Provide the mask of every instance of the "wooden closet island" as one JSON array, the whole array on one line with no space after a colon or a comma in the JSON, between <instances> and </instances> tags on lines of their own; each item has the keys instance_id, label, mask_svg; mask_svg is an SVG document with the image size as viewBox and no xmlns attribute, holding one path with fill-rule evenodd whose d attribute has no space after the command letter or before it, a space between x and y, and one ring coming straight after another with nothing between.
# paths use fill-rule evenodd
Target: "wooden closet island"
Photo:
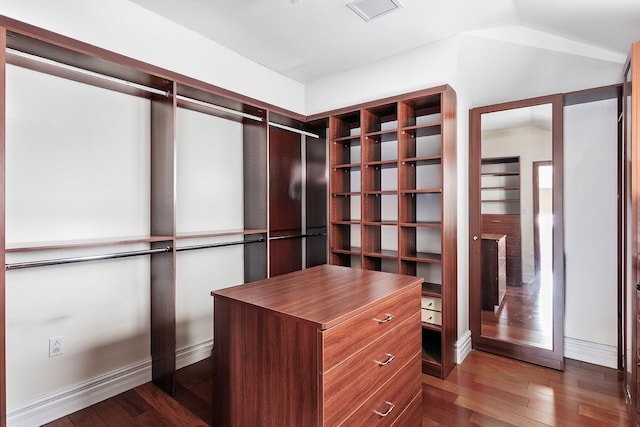
<instances>
[{"instance_id":1,"label":"wooden closet island","mask_svg":"<svg viewBox=\"0 0 640 427\"><path fill-rule=\"evenodd\" d=\"M213 398L213 426L334 426L338 425L397 426L420 426L421 419L421 278L331 265L323 265L213 292L214 301Z\"/></svg>"}]
</instances>

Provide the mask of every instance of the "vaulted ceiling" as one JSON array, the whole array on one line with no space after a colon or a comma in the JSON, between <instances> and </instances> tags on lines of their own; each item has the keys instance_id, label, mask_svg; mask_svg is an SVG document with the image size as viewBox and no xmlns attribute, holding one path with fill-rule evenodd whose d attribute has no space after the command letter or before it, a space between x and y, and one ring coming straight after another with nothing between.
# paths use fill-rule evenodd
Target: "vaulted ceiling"
<instances>
[{"instance_id":1,"label":"vaulted ceiling","mask_svg":"<svg viewBox=\"0 0 640 427\"><path fill-rule=\"evenodd\" d=\"M347 0L130 0L137 4L196 32L268 68L302 83L309 83L330 75L342 72L460 35L469 35L521 44L525 46L623 64L632 42L640 39L640 0L401 0L403 8L366 23L346 6Z\"/></svg>"}]
</instances>

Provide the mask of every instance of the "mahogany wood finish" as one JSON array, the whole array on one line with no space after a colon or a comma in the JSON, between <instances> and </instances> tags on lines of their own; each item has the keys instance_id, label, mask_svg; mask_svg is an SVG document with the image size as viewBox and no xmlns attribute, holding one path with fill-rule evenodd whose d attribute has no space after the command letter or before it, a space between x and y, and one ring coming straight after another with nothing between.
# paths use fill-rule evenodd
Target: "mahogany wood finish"
<instances>
[{"instance_id":1,"label":"mahogany wood finish","mask_svg":"<svg viewBox=\"0 0 640 427\"><path fill-rule=\"evenodd\" d=\"M470 323L474 349L486 351L558 369L563 369L564 309L564 295L563 226L562 214L563 210L562 189L562 147L563 99L562 95L547 96L470 109L469 188L469 203L470 215L469 219L470 251L469 267L470 295ZM553 174L554 237L553 242L553 349L549 350L502 340L481 334L482 325L481 242L480 236L484 232L507 234L507 257L509 249L509 234L501 230L485 229L485 215L481 215L480 204L481 134L481 114L542 104L552 104ZM509 268L509 258L507 258L507 270Z\"/></svg>"},{"instance_id":2,"label":"mahogany wood finish","mask_svg":"<svg viewBox=\"0 0 640 427\"><path fill-rule=\"evenodd\" d=\"M522 286L522 281L521 233L521 220L520 215L504 215L482 214L482 233L506 235L506 278L508 286Z\"/></svg>"},{"instance_id":3,"label":"mahogany wood finish","mask_svg":"<svg viewBox=\"0 0 640 427\"><path fill-rule=\"evenodd\" d=\"M296 232L302 228L302 207L301 203L302 185L301 143L299 134L270 126L269 131L269 177L270 183L269 200L269 216L270 230L277 232L290 230Z\"/></svg>"},{"instance_id":4,"label":"mahogany wood finish","mask_svg":"<svg viewBox=\"0 0 640 427\"><path fill-rule=\"evenodd\" d=\"M423 375L423 391L422 396L423 426L565 426L570 427L601 426L632 426L626 410L621 376L616 370L567 359L563 372L483 352L473 351L444 381Z\"/></svg>"},{"instance_id":5,"label":"mahogany wood finish","mask_svg":"<svg viewBox=\"0 0 640 427\"><path fill-rule=\"evenodd\" d=\"M506 235L482 233L482 240L482 306L483 310L493 310L501 304L507 290L506 287Z\"/></svg>"},{"instance_id":6,"label":"mahogany wood finish","mask_svg":"<svg viewBox=\"0 0 640 427\"><path fill-rule=\"evenodd\" d=\"M624 276L623 299L623 324L624 328L623 332L625 339L624 346L625 390L628 395L630 417L634 426L640 422L640 376L638 372L638 364L640 360L640 329L638 323L640 319L640 293L637 286L640 281L640 267L638 262L640 251L640 204L640 121L638 112L640 112L640 42L635 42L631 48L631 52L625 67L625 80L623 86L623 126L624 130L623 151L624 155L623 174L627 179L624 192L626 201L624 222L625 236L624 244L625 252L624 260L625 270L629 270L630 274Z\"/></svg>"},{"instance_id":7,"label":"mahogany wood finish","mask_svg":"<svg viewBox=\"0 0 640 427\"><path fill-rule=\"evenodd\" d=\"M442 324L437 326L423 324L429 331L423 334L423 370L433 375L445 377L455 364L455 344L457 337L457 291L456 128L456 94L448 85L333 111L329 121L330 169L330 262L334 264L426 277L424 294L442 299Z\"/></svg>"},{"instance_id":8,"label":"mahogany wood finish","mask_svg":"<svg viewBox=\"0 0 640 427\"><path fill-rule=\"evenodd\" d=\"M270 238L277 237L298 235L302 234L302 197L303 185L301 147L300 134L274 127L269 127L269 227L271 231ZM270 265L269 272L270 277L302 269L302 241L300 237L286 240L274 240L270 241L269 261Z\"/></svg>"},{"instance_id":9,"label":"mahogany wood finish","mask_svg":"<svg viewBox=\"0 0 640 427\"><path fill-rule=\"evenodd\" d=\"M175 102L173 98L154 96L151 102L151 185L150 223L152 236L167 236L168 242L157 242L152 244L152 248L170 245L175 249L175 194L173 165L175 160ZM151 254L151 279L153 284L150 290L151 298L151 339L152 375L153 381L170 394L174 394L175 351L176 341L175 288L175 258L173 253ZM175 85L171 90L175 92Z\"/></svg>"},{"instance_id":10,"label":"mahogany wood finish","mask_svg":"<svg viewBox=\"0 0 640 427\"><path fill-rule=\"evenodd\" d=\"M387 425L406 408L419 391L416 380L419 376L419 342L420 278L327 265L323 265L240 286L214 291L214 334L216 338L213 354L213 422L213 426L276 425L336 425L349 419L348 424L361 425L374 409L360 409L370 407L383 413L387 411L386 400L397 406L388 418L373 414L376 425ZM403 419L402 425L415 425L420 422L415 419Z\"/></svg>"},{"instance_id":11,"label":"mahogany wood finish","mask_svg":"<svg viewBox=\"0 0 640 427\"><path fill-rule=\"evenodd\" d=\"M6 426L6 299L5 274L0 274L0 427ZM6 265L6 256L5 249L6 245L5 232L5 216L6 198L4 195L5 190L6 150L6 107L0 108L0 182L2 183L3 195L0 199L0 259L1 265ZM0 72L0 105L6 106L6 72ZM6 49L0 48L0 69L5 71L6 65ZM6 46L6 30L0 27L0 46Z\"/></svg>"},{"instance_id":12,"label":"mahogany wood finish","mask_svg":"<svg viewBox=\"0 0 640 427\"><path fill-rule=\"evenodd\" d=\"M270 262L269 273L269 277L273 277L302 269L302 238L297 237L295 238L289 238L281 240L271 240L269 245L270 249L269 264Z\"/></svg>"}]
</instances>

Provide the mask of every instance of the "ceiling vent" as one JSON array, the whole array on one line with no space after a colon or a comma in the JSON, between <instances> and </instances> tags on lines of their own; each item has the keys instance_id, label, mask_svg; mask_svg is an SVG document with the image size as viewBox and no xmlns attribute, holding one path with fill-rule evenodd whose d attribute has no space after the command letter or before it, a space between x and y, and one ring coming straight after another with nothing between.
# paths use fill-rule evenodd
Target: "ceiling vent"
<instances>
[{"instance_id":1,"label":"ceiling vent","mask_svg":"<svg viewBox=\"0 0 640 427\"><path fill-rule=\"evenodd\" d=\"M354 0L346 5L366 22L368 22L374 19L382 16L394 11L398 10L403 7L399 0Z\"/></svg>"}]
</instances>

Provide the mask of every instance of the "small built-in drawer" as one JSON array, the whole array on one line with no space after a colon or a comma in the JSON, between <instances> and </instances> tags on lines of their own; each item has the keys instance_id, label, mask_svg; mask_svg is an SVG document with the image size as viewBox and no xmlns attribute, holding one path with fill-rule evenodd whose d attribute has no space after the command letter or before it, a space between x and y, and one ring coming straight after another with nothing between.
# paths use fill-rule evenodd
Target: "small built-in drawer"
<instances>
[{"instance_id":1,"label":"small built-in drawer","mask_svg":"<svg viewBox=\"0 0 640 427\"><path fill-rule=\"evenodd\" d=\"M421 313L422 322L441 326L442 322L442 313L438 311L423 309L422 308Z\"/></svg>"},{"instance_id":2,"label":"small built-in drawer","mask_svg":"<svg viewBox=\"0 0 640 427\"><path fill-rule=\"evenodd\" d=\"M441 298L437 297L427 296L422 295L422 308L425 309L438 311L442 311L442 302Z\"/></svg>"},{"instance_id":3,"label":"small built-in drawer","mask_svg":"<svg viewBox=\"0 0 640 427\"><path fill-rule=\"evenodd\" d=\"M326 372L387 332L420 311L420 302L421 288L420 283L416 281L416 285L411 287L406 291L396 297L384 300L379 304L327 330L320 333L322 356L319 369L321 373Z\"/></svg>"},{"instance_id":4,"label":"small built-in drawer","mask_svg":"<svg viewBox=\"0 0 640 427\"><path fill-rule=\"evenodd\" d=\"M323 403L323 425L337 425L371 396L372 392L378 389L392 377L416 355L421 352L421 330L418 312L392 330L367 346L322 376L321 394Z\"/></svg>"},{"instance_id":5,"label":"small built-in drawer","mask_svg":"<svg viewBox=\"0 0 640 427\"><path fill-rule=\"evenodd\" d=\"M341 425L346 426L390 426L394 424L410 404L415 401L415 397L421 394L421 354L416 354L405 367L401 368L400 372L386 383L381 388ZM411 426L415 425L410 419L405 422L399 422L394 425Z\"/></svg>"}]
</instances>

